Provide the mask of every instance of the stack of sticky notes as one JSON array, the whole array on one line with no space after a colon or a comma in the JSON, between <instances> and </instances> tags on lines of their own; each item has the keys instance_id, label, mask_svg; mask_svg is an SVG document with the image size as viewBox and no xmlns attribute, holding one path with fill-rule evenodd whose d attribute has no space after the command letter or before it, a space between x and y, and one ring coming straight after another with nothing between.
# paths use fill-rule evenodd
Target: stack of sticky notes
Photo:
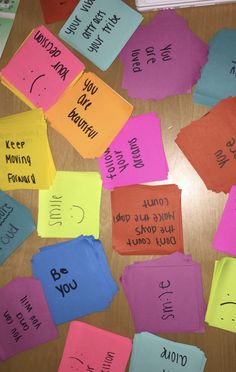
<instances>
[{"instance_id":1,"label":"stack of sticky notes","mask_svg":"<svg viewBox=\"0 0 236 372\"><path fill-rule=\"evenodd\" d=\"M106 150L99 161L104 187L111 189L115 187L167 179L168 175L168 166L163 145L160 120L154 112L149 113L130 118L126 124L114 140Z\"/></svg>"},{"instance_id":2,"label":"stack of sticky notes","mask_svg":"<svg viewBox=\"0 0 236 372\"><path fill-rule=\"evenodd\" d=\"M19 202L2 191L0 191L0 266L8 257L35 229L35 225L32 217L32 213L30 209L26 207Z\"/></svg>"},{"instance_id":3,"label":"stack of sticky notes","mask_svg":"<svg viewBox=\"0 0 236 372\"><path fill-rule=\"evenodd\" d=\"M73 321L70 325L64 350L58 371L59 372L66 372L72 370L80 370L80 368L85 371L114 371L125 372L127 364L132 347L132 341L128 338L93 326L88 324L77 321Z\"/></svg>"},{"instance_id":4,"label":"stack of sticky notes","mask_svg":"<svg viewBox=\"0 0 236 372\"><path fill-rule=\"evenodd\" d=\"M63 135L84 158L93 158L101 156L128 120L134 107L112 89L103 81L93 73L89 72L82 75L82 76L72 88L67 90L63 96L46 112L46 116L53 128Z\"/></svg>"},{"instance_id":5,"label":"stack of sticky notes","mask_svg":"<svg viewBox=\"0 0 236 372\"><path fill-rule=\"evenodd\" d=\"M95 239L91 236L81 236L76 239L56 244L42 248L39 253L32 257L32 268L33 274L42 284L54 322L57 324L63 323L94 312L105 310L110 304L118 289L116 284L112 277L101 242Z\"/></svg>"},{"instance_id":6,"label":"stack of sticky notes","mask_svg":"<svg viewBox=\"0 0 236 372\"><path fill-rule=\"evenodd\" d=\"M236 29L228 29L224 28L217 32L209 43L209 51L208 62L203 67L201 73L201 77L197 83L195 91L193 95L193 100L197 103L210 106L213 106L221 100L230 96L236 96L236 90L235 82L236 76L236 66L235 49L234 51L236 36Z\"/></svg>"},{"instance_id":7,"label":"stack of sticky notes","mask_svg":"<svg viewBox=\"0 0 236 372\"><path fill-rule=\"evenodd\" d=\"M133 347L130 364L129 372L152 372L156 371L165 372L203 372L205 367L206 359L205 353L195 346L180 343L161 338L148 332L143 332L134 336L133 343Z\"/></svg>"},{"instance_id":8,"label":"stack of sticky notes","mask_svg":"<svg viewBox=\"0 0 236 372\"><path fill-rule=\"evenodd\" d=\"M82 234L87 235L92 235L96 238L99 238L100 209L102 182L99 173L95 172L69 172L57 171L53 184L48 189L39 191L38 223L37 228L39 236L44 237L73 238Z\"/></svg>"},{"instance_id":9,"label":"stack of sticky notes","mask_svg":"<svg viewBox=\"0 0 236 372\"><path fill-rule=\"evenodd\" d=\"M228 193L233 185L236 184L236 174L235 170L236 162L236 111L236 97L231 97L221 101L205 115L201 118L194 121L180 131L176 139L177 144L183 152L200 176L208 189L217 192L223 192Z\"/></svg>"},{"instance_id":10,"label":"stack of sticky notes","mask_svg":"<svg viewBox=\"0 0 236 372\"><path fill-rule=\"evenodd\" d=\"M204 326L205 304L203 296L200 265L192 260L191 256L186 256L180 253L176 253L162 258L138 262L125 267L120 280L129 304L136 332L147 331L154 333L195 332L204 332Z\"/></svg>"},{"instance_id":11,"label":"stack of sticky notes","mask_svg":"<svg viewBox=\"0 0 236 372\"><path fill-rule=\"evenodd\" d=\"M3 1L1 0L0 3L0 31L1 29L0 36L0 57L1 57L13 25L16 13L20 0L16 0L12 1L7 0Z\"/></svg>"},{"instance_id":12,"label":"stack of sticky notes","mask_svg":"<svg viewBox=\"0 0 236 372\"><path fill-rule=\"evenodd\" d=\"M119 56L124 66L124 71L122 85L123 88L128 90L129 96L142 99L162 99L168 96L186 93L190 93L193 86L199 77L201 67L207 62L208 46L203 41L190 30L185 19L173 10L165 10L159 12L148 25L140 26L122 50Z\"/></svg>"},{"instance_id":13,"label":"stack of sticky notes","mask_svg":"<svg viewBox=\"0 0 236 372\"><path fill-rule=\"evenodd\" d=\"M1 299L0 304L0 330L0 362L16 354L45 343L58 337L58 333L51 316L44 294L43 289L39 281L32 277L20 277L13 280L0 289L0 295Z\"/></svg>"},{"instance_id":14,"label":"stack of sticky notes","mask_svg":"<svg viewBox=\"0 0 236 372\"><path fill-rule=\"evenodd\" d=\"M64 92L80 75L84 68L83 63L77 58L44 26L39 26L31 32L13 56L5 68L1 69L1 82L5 85L14 93L28 105L32 108L40 107L45 111L51 107Z\"/></svg>"},{"instance_id":15,"label":"stack of sticky notes","mask_svg":"<svg viewBox=\"0 0 236 372\"><path fill-rule=\"evenodd\" d=\"M209 325L236 333L236 313L235 309L236 305L236 289L235 285L236 269L236 259L229 257L225 257L220 260L215 262L215 266L213 275L210 295L205 320Z\"/></svg>"},{"instance_id":16,"label":"stack of sticky notes","mask_svg":"<svg viewBox=\"0 0 236 372\"><path fill-rule=\"evenodd\" d=\"M61 38L77 50L101 69L106 70L112 63L126 43L143 19L142 15L130 7L124 2L120 0L99 0L93 1L81 0L73 12L64 25L59 34Z\"/></svg>"},{"instance_id":17,"label":"stack of sticky notes","mask_svg":"<svg viewBox=\"0 0 236 372\"><path fill-rule=\"evenodd\" d=\"M80 0L71 0L67 1L57 0L49 0L51 1L45 0L40 0L44 18L46 23L48 24L64 20L68 18Z\"/></svg>"},{"instance_id":18,"label":"stack of sticky notes","mask_svg":"<svg viewBox=\"0 0 236 372\"><path fill-rule=\"evenodd\" d=\"M121 254L127 255L132 254L150 255L151 254L169 254L178 251L183 251L183 236L182 223L181 200L181 190L174 183L169 185L154 186L140 185L134 185L115 188L111 193L112 221L112 245L114 250Z\"/></svg>"},{"instance_id":19,"label":"stack of sticky notes","mask_svg":"<svg viewBox=\"0 0 236 372\"><path fill-rule=\"evenodd\" d=\"M236 256L236 186L234 185L231 189L223 212L216 232L214 238L213 243L213 247L217 250L225 252L230 254Z\"/></svg>"},{"instance_id":20,"label":"stack of sticky notes","mask_svg":"<svg viewBox=\"0 0 236 372\"><path fill-rule=\"evenodd\" d=\"M6 117L0 118L0 163L1 167L0 180L0 188L5 190L20 189L44 189L50 187L55 175L55 168L51 152L48 141L47 130L47 124L44 118L42 110L37 109L30 111Z\"/></svg>"}]
</instances>

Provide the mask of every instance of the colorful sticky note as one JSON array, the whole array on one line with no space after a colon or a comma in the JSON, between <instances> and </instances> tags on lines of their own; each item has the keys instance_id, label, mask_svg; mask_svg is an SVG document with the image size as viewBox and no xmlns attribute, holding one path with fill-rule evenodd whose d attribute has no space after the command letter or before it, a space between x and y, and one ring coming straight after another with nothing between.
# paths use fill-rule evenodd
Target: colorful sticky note
<instances>
[{"instance_id":1,"label":"colorful sticky note","mask_svg":"<svg viewBox=\"0 0 236 372\"><path fill-rule=\"evenodd\" d=\"M89 1L85 0L81 0L60 31L59 36L66 42L86 57L102 70L107 70L141 22L143 18L141 14L136 11L120 0L96 0Z\"/></svg>"},{"instance_id":2,"label":"colorful sticky note","mask_svg":"<svg viewBox=\"0 0 236 372\"><path fill-rule=\"evenodd\" d=\"M41 5L45 21L48 24L64 20L68 18L76 6L79 2L79 0L49 0L51 1L45 0L40 0Z\"/></svg>"},{"instance_id":3,"label":"colorful sticky note","mask_svg":"<svg viewBox=\"0 0 236 372\"><path fill-rule=\"evenodd\" d=\"M213 247L217 250L225 252L230 254L236 256L236 186L232 186L223 213L213 240Z\"/></svg>"},{"instance_id":4,"label":"colorful sticky note","mask_svg":"<svg viewBox=\"0 0 236 372\"><path fill-rule=\"evenodd\" d=\"M184 18L176 13L174 10L164 10L159 12L149 25L140 26L122 50L119 57L124 66L122 87L128 90L129 97L144 99L160 99L177 94L190 93L192 87L200 76L200 69L207 62L208 46L203 41L190 30Z\"/></svg>"},{"instance_id":5,"label":"colorful sticky note","mask_svg":"<svg viewBox=\"0 0 236 372\"><path fill-rule=\"evenodd\" d=\"M82 76L72 88L67 90L64 94L51 109L46 112L46 116L53 128L63 135L75 148L84 158L93 158L101 156L106 149L125 124L132 112L134 107L113 90L94 74L89 72L82 75Z\"/></svg>"},{"instance_id":6,"label":"colorful sticky note","mask_svg":"<svg viewBox=\"0 0 236 372\"><path fill-rule=\"evenodd\" d=\"M132 315L136 332L148 331L153 333L194 332L204 332L205 303L203 297L200 265L192 261L191 256L186 256L179 253L175 253L171 255L163 258L140 262L127 266L124 270L121 277L121 283L128 301Z\"/></svg>"},{"instance_id":7,"label":"colorful sticky note","mask_svg":"<svg viewBox=\"0 0 236 372\"><path fill-rule=\"evenodd\" d=\"M80 236L78 238L43 248L37 254L32 257L32 268L33 274L42 284L53 319L56 324L60 324L89 314L95 312L105 310L110 304L118 289L116 284L112 277L101 242L92 237Z\"/></svg>"},{"instance_id":8,"label":"colorful sticky note","mask_svg":"<svg viewBox=\"0 0 236 372\"><path fill-rule=\"evenodd\" d=\"M125 372L127 364L132 347L132 342L129 338L121 336L79 321L73 321L70 325L64 350L58 371L59 372L71 372L71 369L79 369L81 371L105 371L111 370L115 372Z\"/></svg>"},{"instance_id":9,"label":"colorful sticky note","mask_svg":"<svg viewBox=\"0 0 236 372\"><path fill-rule=\"evenodd\" d=\"M232 96L236 96L236 89L235 85L236 73L236 62L234 48L236 37L236 29L222 29L216 33L209 43L209 51L208 62L203 66L200 79L197 83L193 98L194 102L209 106L213 106L223 99Z\"/></svg>"},{"instance_id":10,"label":"colorful sticky note","mask_svg":"<svg viewBox=\"0 0 236 372\"><path fill-rule=\"evenodd\" d=\"M32 108L40 107L45 111L51 107L64 92L80 75L84 68L83 63L76 57L50 32L44 26L40 26L32 31L11 59L5 68L1 69L1 82L5 85L27 104Z\"/></svg>"},{"instance_id":11,"label":"colorful sticky note","mask_svg":"<svg viewBox=\"0 0 236 372\"><path fill-rule=\"evenodd\" d=\"M6 1L0 3L0 31L1 29L0 36L0 58L2 54L6 44L13 25L16 13L20 0L14 0L7 4Z\"/></svg>"},{"instance_id":12,"label":"colorful sticky note","mask_svg":"<svg viewBox=\"0 0 236 372\"><path fill-rule=\"evenodd\" d=\"M193 121L192 123L180 131L176 139L177 144L183 152L200 176L208 189L217 192L223 192L228 193L232 185L236 184L236 175L235 171L236 159L236 128L235 124L236 110L236 97L230 97L222 101L209 111L208 113L198 120Z\"/></svg>"},{"instance_id":13,"label":"colorful sticky note","mask_svg":"<svg viewBox=\"0 0 236 372\"><path fill-rule=\"evenodd\" d=\"M135 334L133 341L133 347L130 364L129 372L151 372L155 371L166 372L203 372L206 361L206 356L198 347L180 343L161 338L148 332L143 332L139 334Z\"/></svg>"},{"instance_id":14,"label":"colorful sticky note","mask_svg":"<svg viewBox=\"0 0 236 372\"><path fill-rule=\"evenodd\" d=\"M181 201L181 190L175 185L149 186L139 185L130 186L115 188L111 193L112 219L112 245L114 250L121 254L139 254L144 255L153 254L169 254L178 251L183 251L183 237L182 224Z\"/></svg>"},{"instance_id":15,"label":"colorful sticky note","mask_svg":"<svg viewBox=\"0 0 236 372\"><path fill-rule=\"evenodd\" d=\"M39 191L38 227L37 228L39 236L44 237L72 238L83 234L92 235L98 238L99 234L100 212L101 193L102 185L101 179L99 173L95 172L57 172L53 183L49 189Z\"/></svg>"},{"instance_id":16,"label":"colorful sticky note","mask_svg":"<svg viewBox=\"0 0 236 372\"><path fill-rule=\"evenodd\" d=\"M0 330L0 360L4 360L16 354L45 343L58 337L58 332L52 320L44 294L42 287L39 281L32 277L25 277L21 278L17 278L8 283L5 287L0 288L0 294L1 298L0 305Z\"/></svg>"},{"instance_id":17,"label":"colorful sticky note","mask_svg":"<svg viewBox=\"0 0 236 372\"><path fill-rule=\"evenodd\" d=\"M236 318L235 314L236 298L235 278L236 274L236 258L225 257L220 260L215 262L215 266L212 280L212 284L205 320L209 325L215 327L230 331L236 333Z\"/></svg>"},{"instance_id":18,"label":"colorful sticky note","mask_svg":"<svg viewBox=\"0 0 236 372\"><path fill-rule=\"evenodd\" d=\"M0 265L4 262L15 249L35 230L35 225L33 219L31 210L26 207L2 191L0 191Z\"/></svg>"},{"instance_id":19,"label":"colorful sticky note","mask_svg":"<svg viewBox=\"0 0 236 372\"><path fill-rule=\"evenodd\" d=\"M51 152L48 141L47 130L47 124L45 120L41 109L36 109L30 111L6 117L0 118L0 162L1 166L0 181L0 188L4 190L23 189L44 189L49 187L52 182L56 172Z\"/></svg>"},{"instance_id":20,"label":"colorful sticky note","mask_svg":"<svg viewBox=\"0 0 236 372\"><path fill-rule=\"evenodd\" d=\"M168 167L162 140L160 121L155 113L148 113L136 117L130 118L126 124L99 160L99 164L103 180L104 187L111 189L115 187L160 180L167 179L168 175Z\"/></svg>"}]
</instances>

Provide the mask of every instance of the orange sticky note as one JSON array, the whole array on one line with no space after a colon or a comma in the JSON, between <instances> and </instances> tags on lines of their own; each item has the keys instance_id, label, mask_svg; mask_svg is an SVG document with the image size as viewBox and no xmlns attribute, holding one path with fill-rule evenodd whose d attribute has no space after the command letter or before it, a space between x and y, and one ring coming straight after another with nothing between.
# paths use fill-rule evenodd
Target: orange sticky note
<instances>
[{"instance_id":1,"label":"orange sticky note","mask_svg":"<svg viewBox=\"0 0 236 372\"><path fill-rule=\"evenodd\" d=\"M112 245L114 250L121 254L128 255L134 254L149 255L169 254L178 251L183 253L183 239L182 224L181 201L181 190L175 184L171 185L151 186L139 185L116 188L111 192L112 218L113 216L112 227Z\"/></svg>"},{"instance_id":2,"label":"orange sticky note","mask_svg":"<svg viewBox=\"0 0 236 372\"><path fill-rule=\"evenodd\" d=\"M236 97L231 97L223 100L212 109L208 113L198 120L194 121L189 125L180 131L176 139L177 144L191 163L202 179L208 189L217 192L223 192L228 193L232 186L236 184L236 101Z\"/></svg>"},{"instance_id":3,"label":"orange sticky note","mask_svg":"<svg viewBox=\"0 0 236 372\"><path fill-rule=\"evenodd\" d=\"M93 158L101 156L106 149L125 124L132 112L133 106L130 104L93 73L88 72L83 74L81 78L77 81L73 87L67 90L63 96L46 112L46 116L53 128L63 135L75 148L84 158Z\"/></svg>"},{"instance_id":4,"label":"orange sticky note","mask_svg":"<svg viewBox=\"0 0 236 372\"><path fill-rule=\"evenodd\" d=\"M128 338L98 328L88 324L77 321L73 321L70 325L66 342L61 362L59 367L58 372L70 372L77 371L84 372L88 371L95 372L102 371L125 372L132 346L132 341Z\"/></svg>"}]
</instances>

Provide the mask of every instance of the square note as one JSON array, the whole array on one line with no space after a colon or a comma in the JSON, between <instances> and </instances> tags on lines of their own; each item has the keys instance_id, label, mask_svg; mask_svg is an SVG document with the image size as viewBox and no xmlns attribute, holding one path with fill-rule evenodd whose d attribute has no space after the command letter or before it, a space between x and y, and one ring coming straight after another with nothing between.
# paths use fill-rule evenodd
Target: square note
<instances>
[{"instance_id":1,"label":"square note","mask_svg":"<svg viewBox=\"0 0 236 372\"><path fill-rule=\"evenodd\" d=\"M26 207L16 200L9 196L4 192L0 190L0 265L8 258L10 254L14 252L17 247L22 244L25 239L35 230L35 226L32 215L32 211Z\"/></svg>"},{"instance_id":2,"label":"square note","mask_svg":"<svg viewBox=\"0 0 236 372\"><path fill-rule=\"evenodd\" d=\"M168 175L168 166L163 146L160 121L155 113L149 113L130 118L126 124L99 160L99 164L103 180L104 187L111 189L115 187L161 180L167 179Z\"/></svg>"},{"instance_id":3,"label":"square note","mask_svg":"<svg viewBox=\"0 0 236 372\"><path fill-rule=\"evenodd\" d=\"M150 186L138 185L115 188L111 193L112 219L112 245L114 250L121 254L128 255L136 254L149 255L169 254L178 251L183 251L183 237L182 224L181 201L181 190L175 185Z\"/></svg>"},{"instance_id":4,"label":"square note","mask_svg":"<svg viewBox=\"0 0 236 372\"><path fill-rule=\"evenodd\" d=\"M49 24L64 20L68 18L76 6L79 2L79 0L63 0L65 1L59 0L49 0L51 1L45 0L40 0L44 18L46 23Z\"/></svg>"},{"instance_id":5,"label":"square note","mask_svg":"<svg viewBox=\"0 0 236 372\"><path fill-rule=\"evenodd\" d=\"M81 0L69 18L64 25L59 34L62 39L82 54L102 70L107 70L141 22L143 18L141 14L136 11L120 0Z\"/></svg>"},{"instance_id":6,"label":"square note","mask_svg":"<svg viewBox=\"0 0 236 372\"><path fill-rule=\"evenodd\" d=\"M20 277L11 281L4 287L0 288L0 294L1 298L0 307L0 360L3 361L16 354L32 348L52 340L58 337L57 329L52 319L44 294L43 289L39 281L32 277Z\"/></svg>"},{"instance_id":7,"label":"square note","mask_svg":"<svg viewBox=\"0 0 236 372\"><path fill-rule=\"evenodd\" d=\"M45 111L51 107L64 92L80 75L84 68L83 63L68 50L47 28L42 25L32 31L19 48L6 66L1 71L1 82L5 85L27 104L32 108L41 108Z\"/></svg>"},{"instance_id":8,"label":"square note","mask_svg":"<svg viewBox=\"0 0 236 372\"><path fill-rule=\"evenodd\" d=\"M39 191L38 223L37 228L39 236L44 237L71 238L76 237L82 234L88 235L92 235L98 238L99 234L100 209L102 182L99 173L95 172L57 172L53 183L49 189Z\"/></svg>"},{"instance_id":9,"label":"square note","mask_svg":"<svg viewBox=\"0 0 236 372\"><path fill-rule=\"evenodd\" d=\"M42 284L53 319L56 324L67 322L94 312L103 311L109 306L118 289L110 271L106 258L103 247L100 241L95 239L91 236L81 236L75 239L42 248L39 253L32 257L32 268L33 274Z\"/></svg>"},{"instance_id":10,"label":"square note","mask_svg":"<svg viewBox=\"0 0 236 372\"><path fill-rule=\"evenodd\" d=\"M56 172L48 140L47 129L47 124L45 120L41 109L37 109L1 118L0 121L0 163L1 167L0 180L0 188L4 190L25 189L47 189L51 184L54 178Z\"/></svg>"},{"instance_id":11,"label":"square note","mask_svg":"<svg viewBox=\"0 0 236 372\"><path fill-rule=\"evenodd\" d=\"M73 321L70 325L64 350L58 371L59 372L66 372L72 369L82 368L83 371L102 371L111 370L115 372L125 372L127 364L132 347L132 341L128 338L93 326L88 324L77 321Z\"/></svg>"},{"instance_id":12,"label":"square note","mask_svg":"<svg viewBox=\"0 0 236 372\"><path fill-rule=\"evenodd\" d=\"M101 156L125 124L129 118L133 110L133 106L112 89L103 81L93 73L89 72L82 75L82 76L72 88L67 90L64 94L51 109L46 112L46 116L53 128L63 135L84 158L93 158Z\"/></svg>"}]
</instances>

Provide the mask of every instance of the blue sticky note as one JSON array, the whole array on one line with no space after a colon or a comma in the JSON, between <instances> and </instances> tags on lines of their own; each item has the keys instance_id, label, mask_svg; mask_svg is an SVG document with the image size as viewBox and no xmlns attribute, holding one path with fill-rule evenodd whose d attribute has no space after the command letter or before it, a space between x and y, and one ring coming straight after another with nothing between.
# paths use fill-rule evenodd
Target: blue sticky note
<instances>
[{"instance_id":1,"label":"blue sticky note","mask_svg":"<svg viewBox=\"0 0 236 372\"><path fill-rule=\"evenodd\" d=\"M228 97L236 95L236 53L235 49L236 37L236 30L230 29L223 29L217 32L209 44L209 50L208 61L201 71L201 77L197 83L195 91L193 95L193 101L197 103L209 106L214 106L221 100Z\"/></svg>"},{"instance_id":2,"label":"blue sticky note","mask_svg":"<svg viewBox=\"0 0 236 372\"><path fill-rule=\"evenodd\" d=\"M39 249L41 251L32 257L32 268L33 274L37 279L41 281L53 319L56 324L61 324L97 311L103 311L111 302L118 289L116 284L112 277L102 245L99 240L95 240L93 236L81 236L75 239Z\"/></svg>"},{"instance_id":3,"label":"blue sticky note","mask_svg":"<svg viewBox=\"0 0 236 372\"><path fill-rule=\"evenodd\" d=\"M31 211L26 207L2 191L0 191L0 266L8 257L35 229L35 225L33 220Z\"/></svg>"},{"instance_id":4,"label":"blue sticky note","mask_svg":"<svg viewBox=\"0 0 236 372\"><path fill-rule=\"evenodd\" d=\"M86 57L102 70L106 70L112 63L142 21L143 16L139 13L120 0L81 0L60 31L59 36L66 42Z\"/></svg>"},{"instance_id":5,"label":"blue sticky note","mask_svg":"<svg viewBox=\"0 0 236 372\"><path fill-rule=\"evenodd\" d=\"M151 372L155 371L166 372L203 372L206 361L205 354L198 348L194 346L179 343L167 340L146 332L134 335L133 343L133 347L130 364L129 372Z\"/></svg>"}]
</instances>

